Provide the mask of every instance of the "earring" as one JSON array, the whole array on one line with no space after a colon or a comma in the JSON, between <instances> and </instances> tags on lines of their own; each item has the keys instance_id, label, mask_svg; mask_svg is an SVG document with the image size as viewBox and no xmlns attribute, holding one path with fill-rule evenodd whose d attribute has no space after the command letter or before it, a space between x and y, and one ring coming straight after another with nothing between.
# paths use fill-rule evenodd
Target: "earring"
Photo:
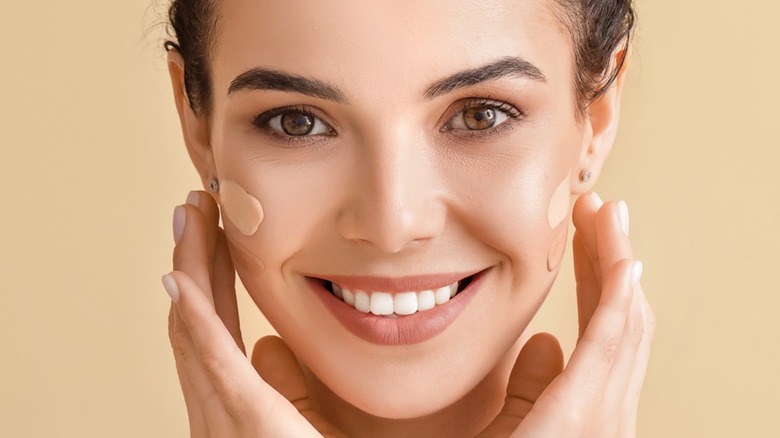
<instances>
[{"instance_id":1,"label":"earring","mask_svg":"<svg viewBox=\"0 0 780 438\"><path fill-rule=\"evenodd\" d=\"M217 179L215 178L214 178L210 180L209 185L209 190L213 193L218 193L219 191L219 183Z\"/></svg>"},{"instance_id":2,"label":"earring","mask_svg":"<svg viewBox=\"0 0 780 438\"><path fill-rule=\"evenodd\" d=\"M588 183L590 180L592 175L590 171L586 169L580 173L580 180L584 183Z\"/></svg>"}]
</instances>

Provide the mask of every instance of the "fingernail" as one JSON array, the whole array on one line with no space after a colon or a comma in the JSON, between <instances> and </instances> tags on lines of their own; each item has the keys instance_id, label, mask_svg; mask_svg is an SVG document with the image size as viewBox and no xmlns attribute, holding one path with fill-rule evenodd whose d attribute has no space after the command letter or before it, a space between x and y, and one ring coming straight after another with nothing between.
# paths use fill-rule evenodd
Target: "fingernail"
<instances>
[{"instance_id":1,"label":"fingernail","mask_svg":"<svg viewBox=\"0 0 780 438\"><path fill-rule=\"evenodd\" d=\"M632 283L634 287L638 286L643 273L643 263L640 261L634 261L632 268Z\"/></svg>"},{"instance_id":2,"label":"fingernail","mask_svg":"<svg viewBox=\"0 0 780 438\"><path fill-rule=\"evenodd\" d=\"M178 244L180 240L184 230L186 218L186 209L182 206L177 206L174 211L173 222L173 231L175 244Z\"/></svg>"},{"instance_id":3,"label":"fingernail","mask_svg":"<svg viewBox=\"0 0 780 438\"><path fill-rule=\"evenodd\" d=\"M186 202L186 203L194 206L197 207L199 203L200 196L198 192L196 191L190 191L190 192L187 197Z\"/></svg>"},{"instance_id":4,"label":"fingernail","mask_svg":"<svg viewBox=\"0 0 780 438\"><path fill-rule=\"evenodd\" d=\"M591 199L598 209L599 208L603 205L603 201L599 195L595 192L591 192L590 195Z\"/></svg>"},{"instance_id":5,"label":"fingernail","mask_svg":"<svg viewBox=\"0 0 780 438\"><path fill-rule=\"evenodd\" d=\"M162 277L162 282L165 289L170 298L174 303L178 302L180 295L179 289L175 279L171 274L167 274Z\"/></svg>"},{"instance_id":6,"label":"fingernail","mask_svg":"<svg viewBox=\"0 0 780 438\"><path fill-rule=\"evenodd\" d=\"M629 214L627 204L623 201L619 201L617 204L617 208L618 216L620 221L621 227L625 235L628 236L629 234Z\"/></svg>"}]
</instances>

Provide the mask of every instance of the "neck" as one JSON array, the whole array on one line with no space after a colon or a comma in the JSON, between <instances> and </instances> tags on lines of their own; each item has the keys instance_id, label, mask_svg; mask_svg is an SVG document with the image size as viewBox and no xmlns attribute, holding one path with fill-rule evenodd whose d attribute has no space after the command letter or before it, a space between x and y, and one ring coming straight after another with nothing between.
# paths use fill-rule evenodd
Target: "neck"
<instances>
[{"instance_id":1,"label":"neck","mask_svg":"<svg viewBox=\"0 0 780 438\"><path fill-rule=\"evenodd\" d=\"M378 417L367 413L350 404L334 393L305 367L304 368L312 408L324 419L348 436L370 436L380 438L406 436L428 436L473 437L489 425L497 415L503 406L508 378L522 343L525 339L521 337L482 381L462 398L440 411L423 417L407 419L390 419Z\"/></svg>"}]
</instances>

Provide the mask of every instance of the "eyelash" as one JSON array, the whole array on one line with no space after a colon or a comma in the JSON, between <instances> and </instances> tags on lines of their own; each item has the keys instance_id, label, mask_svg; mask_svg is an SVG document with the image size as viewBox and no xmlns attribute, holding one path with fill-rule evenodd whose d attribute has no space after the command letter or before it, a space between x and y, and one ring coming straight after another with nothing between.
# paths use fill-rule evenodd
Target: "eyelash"
<instances>
[{"instance_id":1,"label":"eyelash","mask_svg":"<svg viewBox=\"0 0 780 438\"><path fill-rule=\"evenodd\" d=\"M463 139L473 139L477 140L495 135L508 129L513 129L516 122L525 118L525 112L513 105L502 101L495 100L489 98L470 98L462 101L451 111L446 119L446 124L438 131L444 133L451 133ZM254 127L278 141L286 143L289 147L302 146L320 140L322 136L329 137L337 135L331 125L308 107L298 105L271 109L256 116L252 122ZM325 134L304 135L296 136L277 131L269 126L270 121L289 112L299 113L313 118L316 123L320 123L330 131ZM505 114L507 119L495 126L482 130L454 129L451 125L456 117L462 117L465 111L471 108L482 108L497 110Z\"/></svg>"}]
</instances>

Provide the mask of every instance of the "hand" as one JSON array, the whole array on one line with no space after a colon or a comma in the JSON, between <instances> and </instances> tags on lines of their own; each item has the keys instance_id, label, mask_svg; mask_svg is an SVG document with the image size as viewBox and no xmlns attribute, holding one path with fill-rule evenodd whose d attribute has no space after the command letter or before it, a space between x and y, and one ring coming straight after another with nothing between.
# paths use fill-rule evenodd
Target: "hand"
<instances>
[{"instance_id":1,"label":"hand","mask_svg":"<svg viewBox=\"0 0 780 438\"><path fill-rule=\"evenodd\" d=\"M248 437L281 437L338 436L342 435L311 410L302 372L294 355L278 337L262 338L255 346L252 362L247 359L240 331L235 291L235 274L228 250L224 231L218 227L218 209L212 198L204 192L191 192L187 205L178 207L174 216L174 238L176 242L173 258L174 272L163 277L163 283L173 301L169 315L169 336L188 413L191 436L199 438Z\"/></svg>"},{"instance_id":2,"label":"hand","mask_svg":"<svg viewBox=\"0 0 780 438\"><path fill-rule=\"evenodd\" d=\"M636 416L655 326L654 316L640 285L641 263L634 261L628 235L628 211L624 210L624 220L620 212L626 206L613 202L603 204L596 195L581 196L574 207L573 219L576 227L573 246L580 328L578 342L567 366L563 370L563 355L557 340L550 334L538 334L531 338L521 350L509 380L505 405L497 417L480 436L542 437L633 437L636 433Z\"/></svg>"}]
</instances>

